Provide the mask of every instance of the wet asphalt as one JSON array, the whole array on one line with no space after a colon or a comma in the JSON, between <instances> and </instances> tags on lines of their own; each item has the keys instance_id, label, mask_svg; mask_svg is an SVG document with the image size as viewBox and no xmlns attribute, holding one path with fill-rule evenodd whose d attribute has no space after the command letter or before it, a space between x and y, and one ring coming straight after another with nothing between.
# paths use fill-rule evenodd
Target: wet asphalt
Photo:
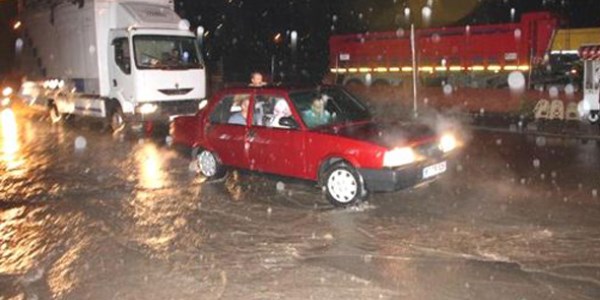
<instances>
[{"instance_id":1,"label":"wet asphalt","mask_svg":"<svg viewBox=\"0 0 600 300\"><path fill-rule=\"evenodd\" d=\"M328 204L322 192L311 183L232 170L224 180L208 182L189 170L188 154L165 144L163 135L116 137L85 121L51 125L44 117L18 111L14 115L2 113L0 144L0 299L402 299L600 299L600 145L563 137L541 137L510 132L495 132L465 129L467 142L444 177L430 185L391 193L373 194L360 206L338 210Z\"/></svg>"}]
</instances>

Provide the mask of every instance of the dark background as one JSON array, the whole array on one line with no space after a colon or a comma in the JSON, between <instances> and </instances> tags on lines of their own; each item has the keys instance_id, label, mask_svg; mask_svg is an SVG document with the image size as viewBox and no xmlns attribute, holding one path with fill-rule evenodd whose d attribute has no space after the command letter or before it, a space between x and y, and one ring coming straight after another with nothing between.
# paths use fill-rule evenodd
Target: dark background
<instances>
[{"instance_id":1,"label":"dark background","mask_svg":"<svg viewBox=\"0 0 600 300\"><path fill-rule=\"evenodd\" d=\"M387 30L396 30L409 27L411 21L419 27L457 26L468 24L498 23L511 21L510 9L514 7L516 11L514 21L518 21L522 12L545 10L555 13L561 17L563 28L590 27L600 26L600 0L433 0L433 13L431 23L425 24L420 20L421 10L428 0L274 0L176 0L176 10L181 16L190 20L192 27L203 26L206 32L203 51L213 73L223 72L226 81L245 81L252 70L258 70L270 74L271 60L275 56L276 73L295 74L305 79L319 80L327 70L328 51L327 42L330 35L335 34ZM14 42L18 32L12 29L16 16L16 0L0 0L0 74L11 70L14 58ZM298 48L295 57L290 48L290 33L294 29L298 34ZM411 19L407 20L404 15L405 6L412 9ZM281 33L281 39L274 39L277 33Z\"/></svg>"}]
</instances>

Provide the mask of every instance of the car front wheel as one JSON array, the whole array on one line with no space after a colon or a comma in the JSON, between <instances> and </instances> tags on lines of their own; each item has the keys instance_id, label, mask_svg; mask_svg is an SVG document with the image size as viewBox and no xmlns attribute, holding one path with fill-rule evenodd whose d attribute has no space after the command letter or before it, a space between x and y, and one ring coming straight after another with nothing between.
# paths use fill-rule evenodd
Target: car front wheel
<instances>
[{"instance_id":1,"label":"car front wheel","mask_svg":"<svg viewBox=\"0 0 600 300\"><path fill-rule=\"evenodd\" d=\"M198 165L200 173L204 176L209 179L215 179L223 176L224 174L223 167L219 160L213 152L206 150L201 150L199 154L198 154L196 158Z\"/></svg>"},{"instance_id":2,"label":"car front wheel","mask_svg":"<svg viewBox=\"0 0 600 300\"><path fill-rule=\"evenodd\" d=\"M361 200L366 195L362 178L358 172L351 166L345 163L341 162L335 164L329 168L325 175L325 183L327 198L333 205L343 207L355 204Z\"/></svg>"}]
</instances>

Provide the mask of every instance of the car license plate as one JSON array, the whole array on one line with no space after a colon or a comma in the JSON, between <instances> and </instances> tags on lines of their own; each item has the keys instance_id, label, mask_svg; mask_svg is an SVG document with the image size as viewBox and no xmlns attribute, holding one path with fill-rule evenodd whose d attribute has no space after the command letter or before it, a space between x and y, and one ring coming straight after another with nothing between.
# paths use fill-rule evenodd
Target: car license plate
<instances>
[{"instance_id":1,"label":"car license plate","mask_svg":"<svg viewBox=\"0 0 600 300\"><path fill-rule=\"evenodd\" d=\"M432 165L424 168L423 171L423 179L429 178L440 174L446 171L447 167L447 165L446 161L443 161L443 162Z\"/></svg>"}]
</instances>

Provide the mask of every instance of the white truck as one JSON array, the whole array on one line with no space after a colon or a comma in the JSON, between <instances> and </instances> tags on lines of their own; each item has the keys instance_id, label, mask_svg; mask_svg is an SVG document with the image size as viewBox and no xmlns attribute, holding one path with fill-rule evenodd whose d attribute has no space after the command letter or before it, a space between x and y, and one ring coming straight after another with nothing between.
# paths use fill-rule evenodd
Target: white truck
<instances>
[{"instance_id":1,"label":"white truck","mask_svg":"<svg viewBox=\"0 0 600 300\"><path fill-rule=\"evenodd\" d=\"M578 104L578 109L581 116L587 118L588 121L592 123L597 123L600 119L600 45L585 45L580 48L579 53L583 63L584 75L582 84L583 86L583 100Z\"/></svg>"},{"instance_id":2,"label":"white truck","mask_svg":"<svg viewBox=\"0 0 600 300\"><path fill-rule=\"evenodd\" d=\"M167 121L175 116L195 113L206 96L206 74L196 37L190 30L189 22L175 14L173 0L19 0L22 37L17 43L17 55L21 69L26 78L21 89L22 96L33 105L46 109L54 122L71 115L103 118L112 131L122 130L128 124L140 124L145 121Z\"/></svg>"}]
</instances>

